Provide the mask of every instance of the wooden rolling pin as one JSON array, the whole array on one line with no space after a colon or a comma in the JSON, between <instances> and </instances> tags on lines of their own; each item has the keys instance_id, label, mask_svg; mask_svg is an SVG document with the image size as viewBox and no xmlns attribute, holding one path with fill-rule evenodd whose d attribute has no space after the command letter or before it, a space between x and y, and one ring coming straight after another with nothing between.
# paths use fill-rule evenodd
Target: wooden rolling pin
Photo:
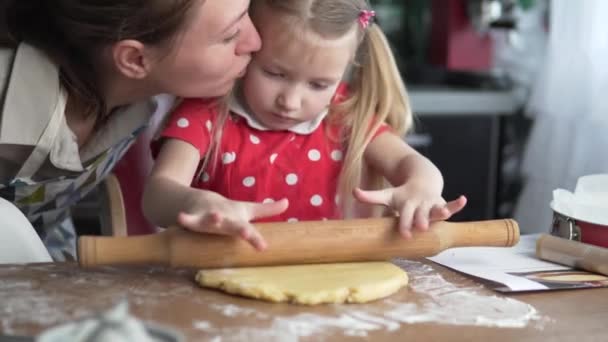
<instances>
[{"instance_id":1,"label":"wooden rolling pin","mask_svg":"<svg viewBox=\"0 0 608 342\"><path fill-rule=\"evenodd\" d=\"M608 275L608 248L605 248L554 236L546 234L542 234L537 240L536 249L536 254L539 258L571 267L583 269L588 271Z\"/></svg>"},{"instance_id":2,"label":"wooden rolling pin","mask_svg":"<svg viewBox=\"0 0 608 342\"><path fill-rule=\"evenodd\" d=\"M442 221L433 223L427 232L413 231L413 238L405 240L397 231L397 218L377 218L373 219L339 220L287 223L264 223L255 225L268 243L268 248L262 252L258 252L242 239L226 236L196 233L177 228L171 228L157 234L127 237L79 237L78 255L80 266L128 264L156 264L180 267L212 268L341 262L388 260L395 257L416 258L431 256L451 247L478 246L491 246L506 247L515 245L519 239L519 228L515 221L509 219L455 223Z\"/></svg>"}]
</instances>

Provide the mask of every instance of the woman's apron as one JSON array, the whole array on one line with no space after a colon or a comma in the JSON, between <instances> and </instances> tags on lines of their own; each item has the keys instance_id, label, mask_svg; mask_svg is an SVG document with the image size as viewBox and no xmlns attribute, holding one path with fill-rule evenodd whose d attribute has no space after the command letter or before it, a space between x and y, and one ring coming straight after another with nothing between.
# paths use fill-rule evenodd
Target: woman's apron
<instances>
[{"instance_id":1,"label":"woman's apron","mask_svg":"<svg viewBox=\"0 0 608 342\"><path fill-rule=\"evenodd\" d=\"M65 172L70 176L63 176L54 179L34 180L34 176L47 160L53 146L58 136L64 115L66 96L59 96L59 100L48 124L32 152L14 178L7 184L0 184L0 196L11 202L23 212L39 235L52 257L55 261L76 260L76 234L70 216L70 208L78 202L99 184L110 172L145 126L139 128L97 157L83 165L84 169L81 173Z\"/></svg>"}]
</instances>

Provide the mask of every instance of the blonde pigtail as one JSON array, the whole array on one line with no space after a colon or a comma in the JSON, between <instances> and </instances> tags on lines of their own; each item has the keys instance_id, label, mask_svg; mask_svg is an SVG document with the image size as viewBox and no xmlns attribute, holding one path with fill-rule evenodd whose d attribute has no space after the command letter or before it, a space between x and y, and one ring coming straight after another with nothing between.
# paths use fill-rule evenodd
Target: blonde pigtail
<instances>
[{"instance_id":1,"label":"blonde pigtail","mask_svg":"<svg viewBox=\"0 0 608 342\"><path fill-rule=\"evenodd\" d=\"M229 98L233 95L234 89L230 94L223 97L217 102L217 117L210 133L210 141L209 146L205 155L201 166L196 176L196 180L200 180L204 172L214 173L219 161L221 149L221 142L225 123L229 116Z\"/></svg>"},{"instance_id":2,"label":"blonde pigtail","mask_svg":"<svg viewBox=\"0 0 608 342\"><path fill-rule=\"evenodd\" d=\"M381 29L376 24L372 24L366 29L357 53L359 64L354 66L351 85L351 97L338 107L338 111L345 114L342 119L348 128L345 138L345 142L348 147L344 160L344 166L340 177L338 189L345 214L352 216L356 206L351 194L355 187L361 186L367 189L381 189L386 183L382 176L364 164L363 156L366 147L379 127L384 123L388 124L396 134L403 136L412 125L412 115L404 83L387 40ZM371 213L377 216L381 214L381 207Z\"/></svg>"}]
</instances>

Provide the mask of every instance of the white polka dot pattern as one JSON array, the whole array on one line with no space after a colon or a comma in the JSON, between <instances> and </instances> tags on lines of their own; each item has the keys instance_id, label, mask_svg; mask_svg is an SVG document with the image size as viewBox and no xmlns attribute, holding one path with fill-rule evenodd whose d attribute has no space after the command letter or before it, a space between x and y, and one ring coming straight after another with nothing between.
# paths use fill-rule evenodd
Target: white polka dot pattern
<instances>
[{"instance_id":1,"label":"white polka dot pattern","mask_svg":"<svg viewBox=\"0 0 608 342\"><path fill-rule=\"evenodd\" d=\"M209 132L211 132L212 128L212 122L209 120L207 120L206 123L206 127Z\"/></svg>"},{"instance_id":2,"label":"white polka dot pattern","mask_svg":"<svg viewBox=\"0 0 608 342\"><path fill-rule=\"evenodd\" d=\"M256 136L252 134L250 136L250 140L253 144L258 145L256 144L260 144L260 139Z\"/></svg>"},{"instance_id":3,"label":"white polka dot pattern","mask_svg":"<svg viewBox=\"0 0 608 342\"><path fill-rule=\"evenodd\" d=\"M322 205L323 204L323 200L321 196L319 195L315 195L311 197L310 202L313 206L317 207Z\"/></svg>"},{"instance_id":4,"label":"white polka dot pattern","mask_svg":"<svg viewBox=\"0 0 608 342\"><path fill-rule=\"evenodd\" d=\"M343 152L339 150L335 150L331 152L331 159L335 161L341 161L343 157Z\"/></svg>"},{"instance_id":5,"label":"white polka dot pattern","mask_svg":"<svg viewBox=\"0 0 608 342\"><path fill-rule=\"evenodd\" d=\"M182 118L177 121L177 126L181 128L185 128L189 127L189 120L185 118Z\"/></svg>"},{"instance_id":6,"label":"white polka dot pattern","mask_svg":"<svg viewBox=\"0 0 608 342\"><path fill-rule=\"evenodd\" d=\"M206 172L205 171L202 175L202 177L201 177L203 182L208 182L210 178L209 174Z\"/></svg>"},{"instance_id":7,"label":"white polka dot pattern","mask_svg":"<svg viewBox=\"0 0 608 342\"><path fill-rule=\"evenodd\" d=\"M230 164L235 162L236 160L236 153L234 152L227 152L222 155L222 160L223 164Z\"/></svg>"},{"instance_id":8,"label":"white polka dot pattern","mask_svg":"<svg viewBox=\"0 0 608 342\"><path fill-rule=\"evenodd\" d=\"M321 154L318 150L314 149L311 149L308 153L308 158L312 161L319 161L321 158Z\"/></svg>"},{"instance_id":9,"label":"white polka dot pattern","mask_svg":"<svg viewBox=\"0 0 608 342\"><path fill-rule=\"evenodd\" d=\"M246 187L251 187L255 185L255 178L250 176L243 179L243 185Z\"/></svg>"},{"instance_id":10,"label":"white polka dot pattern","mask_svg":"<svg viewBox=\"0 0 608 342\"><path fill-rule=\"evenodd\" d=\"M271 155L270 158L270 163L273 164L274 164L275 161L278 155L279 154L275 153Z\"/></svg>"},{"instance_id":11,"label":"white polka dot pattern","mask_svg":"<svg viewBox=\"0 0 608 342\"><path fill-rule=\"evenodd\" d=\"M300 221L296 218L290 218L286 221L289 223L294 223Z\"/></svg>"},{"instance_id":12,"label":"white polka dot pattern","mask_svg":"<svg viewBox=\"0 0 608 342\"><path fill-rule=\"evenodd\" d=\"M296 174L290 173L292 174L288 174L285 179L287 184L292 186L297 184L298 182L298 177Z\"/></svg>"}]
</instances>

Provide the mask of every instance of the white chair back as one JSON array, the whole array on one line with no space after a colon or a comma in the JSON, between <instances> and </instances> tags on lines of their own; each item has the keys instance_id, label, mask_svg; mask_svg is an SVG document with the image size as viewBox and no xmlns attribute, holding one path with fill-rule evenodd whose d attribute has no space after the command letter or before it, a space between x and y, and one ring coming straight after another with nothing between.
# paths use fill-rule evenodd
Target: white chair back
<instances>
[{"instance_id":1,"label":"white chair back","mask_svg":"<svg viewBox=\"0 0 608 342\"><path fill-rule=\"evenodd\" d=\"M11 203L0 197L0 264L14 264L30 263L53 262L47 250L31 224L19 209L18 209Z\"/></svg>"}]
</instances>

